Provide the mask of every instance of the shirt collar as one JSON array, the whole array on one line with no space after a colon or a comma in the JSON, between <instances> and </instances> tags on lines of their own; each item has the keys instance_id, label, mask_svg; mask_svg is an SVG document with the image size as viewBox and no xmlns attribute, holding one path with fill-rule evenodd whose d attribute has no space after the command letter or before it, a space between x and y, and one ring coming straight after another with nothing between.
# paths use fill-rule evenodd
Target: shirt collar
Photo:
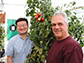
<instances>
[{"instance_id":1,"label":"shirt collar","mask_svg":"<svg viewBox=\"0 0 84 63\"><path fill-rule=\"evenodd\" d=\"M18 36L22 39L23 39L21 35L19 33ZM27 36L26 41L29 37L29 36L27 33Z\"/></svg>"}]
</instances>

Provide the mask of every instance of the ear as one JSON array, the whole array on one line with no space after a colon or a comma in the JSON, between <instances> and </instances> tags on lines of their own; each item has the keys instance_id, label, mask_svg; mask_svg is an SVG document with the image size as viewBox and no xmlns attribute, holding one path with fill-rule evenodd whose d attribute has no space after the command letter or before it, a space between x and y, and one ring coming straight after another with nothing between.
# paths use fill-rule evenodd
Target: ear
<instances>
[{"instance_id":1,"label":"ear","mask_svg":"<svg viewBox=\"0 0 84 63\"><path fill-rule=\"evenodd\" d=\"M67 23L67 30L69 26Z\"/></svg>"},{"instance_id":2,"label":"ear","mask_svg":"<svg viewBox=\"0 0 84 63\"><path fill-rule=\"evenodd\" d=\"M29 29L29 25L27 25L28 27Z\"/></svg>"}]
</instances>

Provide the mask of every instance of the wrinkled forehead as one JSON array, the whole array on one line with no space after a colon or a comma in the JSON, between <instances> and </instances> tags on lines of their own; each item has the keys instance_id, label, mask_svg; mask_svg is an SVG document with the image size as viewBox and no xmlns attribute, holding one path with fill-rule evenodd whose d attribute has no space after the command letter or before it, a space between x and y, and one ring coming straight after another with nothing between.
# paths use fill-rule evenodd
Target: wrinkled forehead
<instances>
[{"instance_id":1,"label":"wrinkled forehead","mask_svg":"<svg viewBox=\"0 0 84 63\"><path fill-rule=\"evenodd\" d=\"M62 23L60 22L68 24L69 23L66 23L66 20L64 16L60 15L55 15L57 16L53 16L51 23L55 23L59 22Z\"/></svg>"}]
</instances>

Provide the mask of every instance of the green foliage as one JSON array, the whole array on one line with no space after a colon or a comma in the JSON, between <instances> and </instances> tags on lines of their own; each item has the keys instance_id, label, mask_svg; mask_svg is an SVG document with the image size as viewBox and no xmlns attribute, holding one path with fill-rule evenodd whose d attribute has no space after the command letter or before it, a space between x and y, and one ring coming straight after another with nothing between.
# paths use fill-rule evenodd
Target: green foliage
<instances>
[{"instance_id":1,"label":"green foliage","mask_svg":"<svg viewBox=\"0 0 84 63\"><path fill-rule=\"evenodd\" d=\"M70 9L67 10L67 9L65 11L66 12L69 18L69 33L74 39L76 39L80 44L83 47L84 44L83 41L84 42L84 40L82 39L84 31L83 29L84 29L84 26L83 23L80 23L80 21L82 21L83 17L77 17L77 14L76 11L75 11L76 9L83 9L83 7L80 6L80 7L75 7L76 2L70 2L70 4L67 7L70 7ZM65 6L66 7L66 6ZM75 10L74 9L75 9Z\"/></svg>"},{"instance_id":2,"label":"green foliage","mask_svg":"<svg viewBox=\"0 0 84 63\"><path fill-rule=\"evenodd\" d=\"M52 45L53 40L55 39L53 34L51 30L52 30L51 27L51 23L50 25L51 21L51 18L48 17L52 17L52 16L54 12L54 10L51 6L51 1L49 0L44 1L46 0L37 1L39 0L31 0L33 1L29 0L28 1L28 2L27 1L29 8L27 10L27 16L31 15L29 16L31 16L31 20L30 21L31 25L29 34L32 41L34 41L34 45L33 50L31 56L31 58L28 58L28 59L27 63L30 63L28 62L33 63L44 63L47 57L47 55L51 45ZM41 17L43 17L45 19L44 22L37 22L34 14L36 13L37 15L40 11L41 15ZM30 3L31 1L31 4L28 3ZM29 55L28 57L30 57Z\"/></svg>"},{"instance_id":3,"label":"green foliage","mask_svg":"<svg viewBox=\"0 0 84 63\"><path fill-rule=\"evenodd\" d=\"M5 31L3 27L0 25L0 52L2 49L3 44L4 46L4 39L6 35L5 35L4 31Z\"/></svg>"},{"instance_id":4,"label":"green foliage","mask_svg":"<svg viewBox=\"0 0 84 63\"><path fill-rule=\"evenodd\" d=\"M51 0L27 0L28 8L26 11L26 16L31 16L30 23L31 23L29 35L31 40L34 42L34 46L31 54L29 55L28 56L28 61L27 59L26 63L44 63L47 57L48 52L52 44L55 39L55 38L52 32L51 22L51 18L54 13L55 12L59 11L63 11L67 13L69 20L69 32L71 36L72 36L80 42L81 46L83 46L83 41L81 37L82 37L82 33L84 32L83 30L83 26L80 22L81 19L75 15L78 14L72 10L79 8L74 6L76 3L77 2L70 2L70 4L65 4L60 7L58 6L54 9L55 8L51 7ZM36 17L35 19L35 14L38 15L36 14L41 13L41 18L42 16L45 20L42 22L37 21Z\"/></svg>"}]
</instances>

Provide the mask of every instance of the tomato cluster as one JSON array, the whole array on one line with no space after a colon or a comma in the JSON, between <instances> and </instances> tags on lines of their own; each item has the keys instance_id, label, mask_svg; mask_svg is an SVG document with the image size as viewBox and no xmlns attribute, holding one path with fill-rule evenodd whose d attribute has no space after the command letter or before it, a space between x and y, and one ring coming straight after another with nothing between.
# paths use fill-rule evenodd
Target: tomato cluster
<instances>
[{"instance_id":1,"label":"tomato cluster","mask_svg":"<svg viewBox=\"0 0 84 63\"><path fill-rule=\"evenodd\" d=\"M41 17L41 13L37 13L39 14L34 14L37 21L39 22L43 22L45 20L43 19L45 18Z\"/></svg>"}]
</instances>

